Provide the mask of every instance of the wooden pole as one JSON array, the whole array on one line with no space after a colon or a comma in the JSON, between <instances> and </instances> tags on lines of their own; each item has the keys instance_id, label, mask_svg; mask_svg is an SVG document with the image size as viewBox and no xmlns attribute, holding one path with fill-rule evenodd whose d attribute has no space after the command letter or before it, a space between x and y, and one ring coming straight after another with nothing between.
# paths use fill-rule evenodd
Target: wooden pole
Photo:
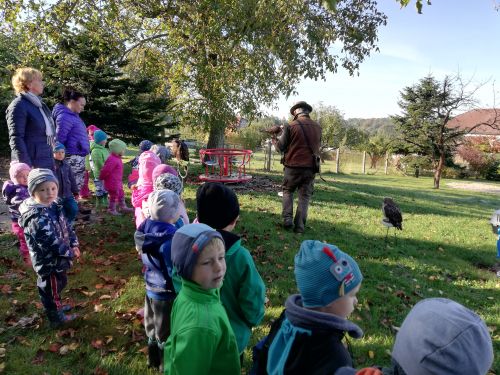
<instances>
[{"instance_id":1,"label":"wooden pole","mask_svg":"<svg viewBox=\"0 0 500 375\"><path fill-rule=\"evenodd\" d=\"M384 172L386 176L388 173L388 163L389 157L389 153L387 150L385 160L385 167Z\"/></svg>"},{"instance_id":2,"label":"wooden pole","mask_svg":"<svg viewBox=\"0 0 500 375\"><path fill-rule=\"evenodd\" d=\"M363 151L362 166L362 173L365 174L366 174L366 151Z\"/></svg>"},{"instance_id":3,"label":"wooden pole","mask_svg":"<svg viewBox=\"0 0 500 375\"><path fill-rule=\"evenodd\" d=\"M336 153L336 168L335 173L339 173L340 172L339 168L340 164L340 148L341 147L337 148Z\"/></svg>"},{"instance_id":4,"label":"wooden pole","mask_svg":"<svg viewBox=\"0 0 500 375\"><path fill-rule=\"evenodd\" d=\"M267 153L267 158L266 163L267 161L266 167L266 171L270 171L271 169L271 164L272 148L272 144L271 140L267 140L267 150L266 155Z\"/></svg>"}]
</instances>

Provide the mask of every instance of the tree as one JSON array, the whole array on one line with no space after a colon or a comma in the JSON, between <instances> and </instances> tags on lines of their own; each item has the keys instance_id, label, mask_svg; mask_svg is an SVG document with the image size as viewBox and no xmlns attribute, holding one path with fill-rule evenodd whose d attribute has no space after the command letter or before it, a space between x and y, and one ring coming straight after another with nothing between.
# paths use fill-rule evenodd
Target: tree
<instances>
[{"instance_id":1,"label":"tree","mask_svg":"<svg viewBox=\"0 0 500 375\"><path fill-rule=\"evenodd\" d=\"M0 1L0 17L6 28L23 30L24 37L22 44L24 50L34 54L38 50L56 52L61 32L71 28L84 28L96 36L95 43L123 49L123 61L137 50L145 48L157 50L162 58L154 67L156 75L164 79L164 86L176 101L177 114L184 125L203 126L210 132L209 147L221 145L226 125L232 123L237 112L251 119L263 104L271 104L279 94L291 95L301 77L317 79L324 78L327 72L336 72L340 65L352 74L356 72L360 64L376 47L378 27L386 23L386 17L376 9L376 0L343 0L334 2L334 8L326 7L316 0L251 0L237 2L230 0L167 1L144 0L139 2L127 0L122 1L62 0L55 2L40 0L22 1ZM342 49L332 47L334 43L341 43Z\"/></svg>"},{"instance_id":2,"label":"tree","mask_svg":"<svg viewBox=\"0 0 500 375\"><path fill-rule=\"evenodd\" d=\"M374 169L377 168L377 164L380 159L385 156L386 153L390 150L393 143L395 140L381 135L375 135L368 138L368 142L364 145L364 149L368 154L370 158L370 168Z\"/></svg>"},{"instance_id":3,"label":"tree","mask_svg":"<svg viewBox=\"0 0 500 375\"><path fill-rule=\"evenodd\" d=\"M81 116L87 124L95 124L113 136L137 143L143 139L160 140L162 130L176 124L168 118L168 107L171 102L165 92L158 92L161 81L147 72L131 75L117 63L123 51L115 45L99 43L98 33L83 29L75 32L65 31L57 37L57 45L53 46L54 52L40 51L23 55L24 64L38 67L44 72L44 79L47 83L43 99L51 106L60 100L62 86L70 86L84 93L88 104ZM9 91L9 101L12 100L12 90Z\"/></svg>"},{"instance_id":4,"label":"tree","mask_svg":"<svg viewBox=\"0 0 500 375\"><path fill-rule=\"evenodd\" d=\"M500 112L489 122L478 123L467 129L462 130L449 128L447 124L459 110L470 109L477 105L474 96L479 87L468 89L469 82L464 82L460 76L445 76L441 83L430 75L420 80L417 84L405 88L400 92L401 98L398 103L403 114L391 116L403 141L408 144L413 152L431 157L434 164L434 188L438 189L439 187L442 170L445 164L446 156L456 149L462 136L482 125L494 127L500 116Z\"/></svg>"}]
</instances>

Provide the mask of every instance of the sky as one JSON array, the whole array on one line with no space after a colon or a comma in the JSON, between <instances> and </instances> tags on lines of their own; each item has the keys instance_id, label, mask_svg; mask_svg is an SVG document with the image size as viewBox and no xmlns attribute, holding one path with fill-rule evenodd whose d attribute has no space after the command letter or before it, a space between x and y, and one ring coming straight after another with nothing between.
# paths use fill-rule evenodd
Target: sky
<instances>
[{"instance_id":1,"label":"sky","mask_svg":"<svg viewBox=\"0 0 500 375\"><path fill-rule=\"evenodd\" d=\"M304 100L312 105L320 103L334 106L342 112L345 118L367 118L384 117L400 113L397 103L400 97L400 91L405 87L414 85L422 78L430 74L440 81L446 75L455 75L459 73L462 78L471 81L469 87L472 89L483 84L475 95L482 107L500 106L500 11L496 11L495 6L500 4L500 0L432 0L430 6L424 2L423 14L418 14L414 6L414 1L407 7L402 9L396 0L378 0L379 7L387 16L387 25L379 28L379 52L374 52L360 65L359 76L351 76L341 68L337 74L328 74L326 81L302 79L297 88L298 95L287 98L283 97L278 98L274 108L266 108L267 114L288 118L288 110L297 100Z\"/></svg>"}]
</instances>

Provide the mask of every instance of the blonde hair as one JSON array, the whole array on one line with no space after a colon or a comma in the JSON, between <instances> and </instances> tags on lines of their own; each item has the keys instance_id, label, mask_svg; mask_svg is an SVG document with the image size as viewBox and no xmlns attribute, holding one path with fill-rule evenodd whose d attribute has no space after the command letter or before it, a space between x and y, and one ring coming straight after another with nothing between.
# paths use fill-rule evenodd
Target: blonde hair
<instances>
[{"instance_id":1,"label":"blonde hair","mask_svg":"<svg viewBox=\"0 0 500 375\"><path fill-rule=\"evenodd\" d=\"M212 237L205 246L203 251L208 250L214 249L216 250L220 249L225 250L225 246L223 241L220 238L216 237Z\"/></svg>"},{"instance_id":2,"label":"blonde hair","mask_svg":"<svg viewBox=\"0 0 500 375\"><path fill-rule=\"evenodd\" d=\"M17 68L12 78L12 85L14 89L16 94L18 94L24 91L29 91L28 85L34 80L38 78L42 80L43 76L39 70L32 68Z\"/></svg>"}]
</instances>

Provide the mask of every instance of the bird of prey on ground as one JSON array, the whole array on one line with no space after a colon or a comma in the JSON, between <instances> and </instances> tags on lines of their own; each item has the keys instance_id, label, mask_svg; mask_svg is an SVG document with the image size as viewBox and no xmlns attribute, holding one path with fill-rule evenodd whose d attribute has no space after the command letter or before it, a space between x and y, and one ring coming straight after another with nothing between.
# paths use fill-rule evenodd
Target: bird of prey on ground
<instances>
[{"instance_id":1,"label":"bird of prey on ground","mask_svg":"<svg viewBox=\"0 0 500 375\"><path fill-rule=\"evenodd\" d=\"M386 196L383 201L382 210L384 216L383 220L383 224L389 227L386 223L402 231L402 220L403 222L402 214L400 209L393 199Z\"/></svg>"}]
</instances>

